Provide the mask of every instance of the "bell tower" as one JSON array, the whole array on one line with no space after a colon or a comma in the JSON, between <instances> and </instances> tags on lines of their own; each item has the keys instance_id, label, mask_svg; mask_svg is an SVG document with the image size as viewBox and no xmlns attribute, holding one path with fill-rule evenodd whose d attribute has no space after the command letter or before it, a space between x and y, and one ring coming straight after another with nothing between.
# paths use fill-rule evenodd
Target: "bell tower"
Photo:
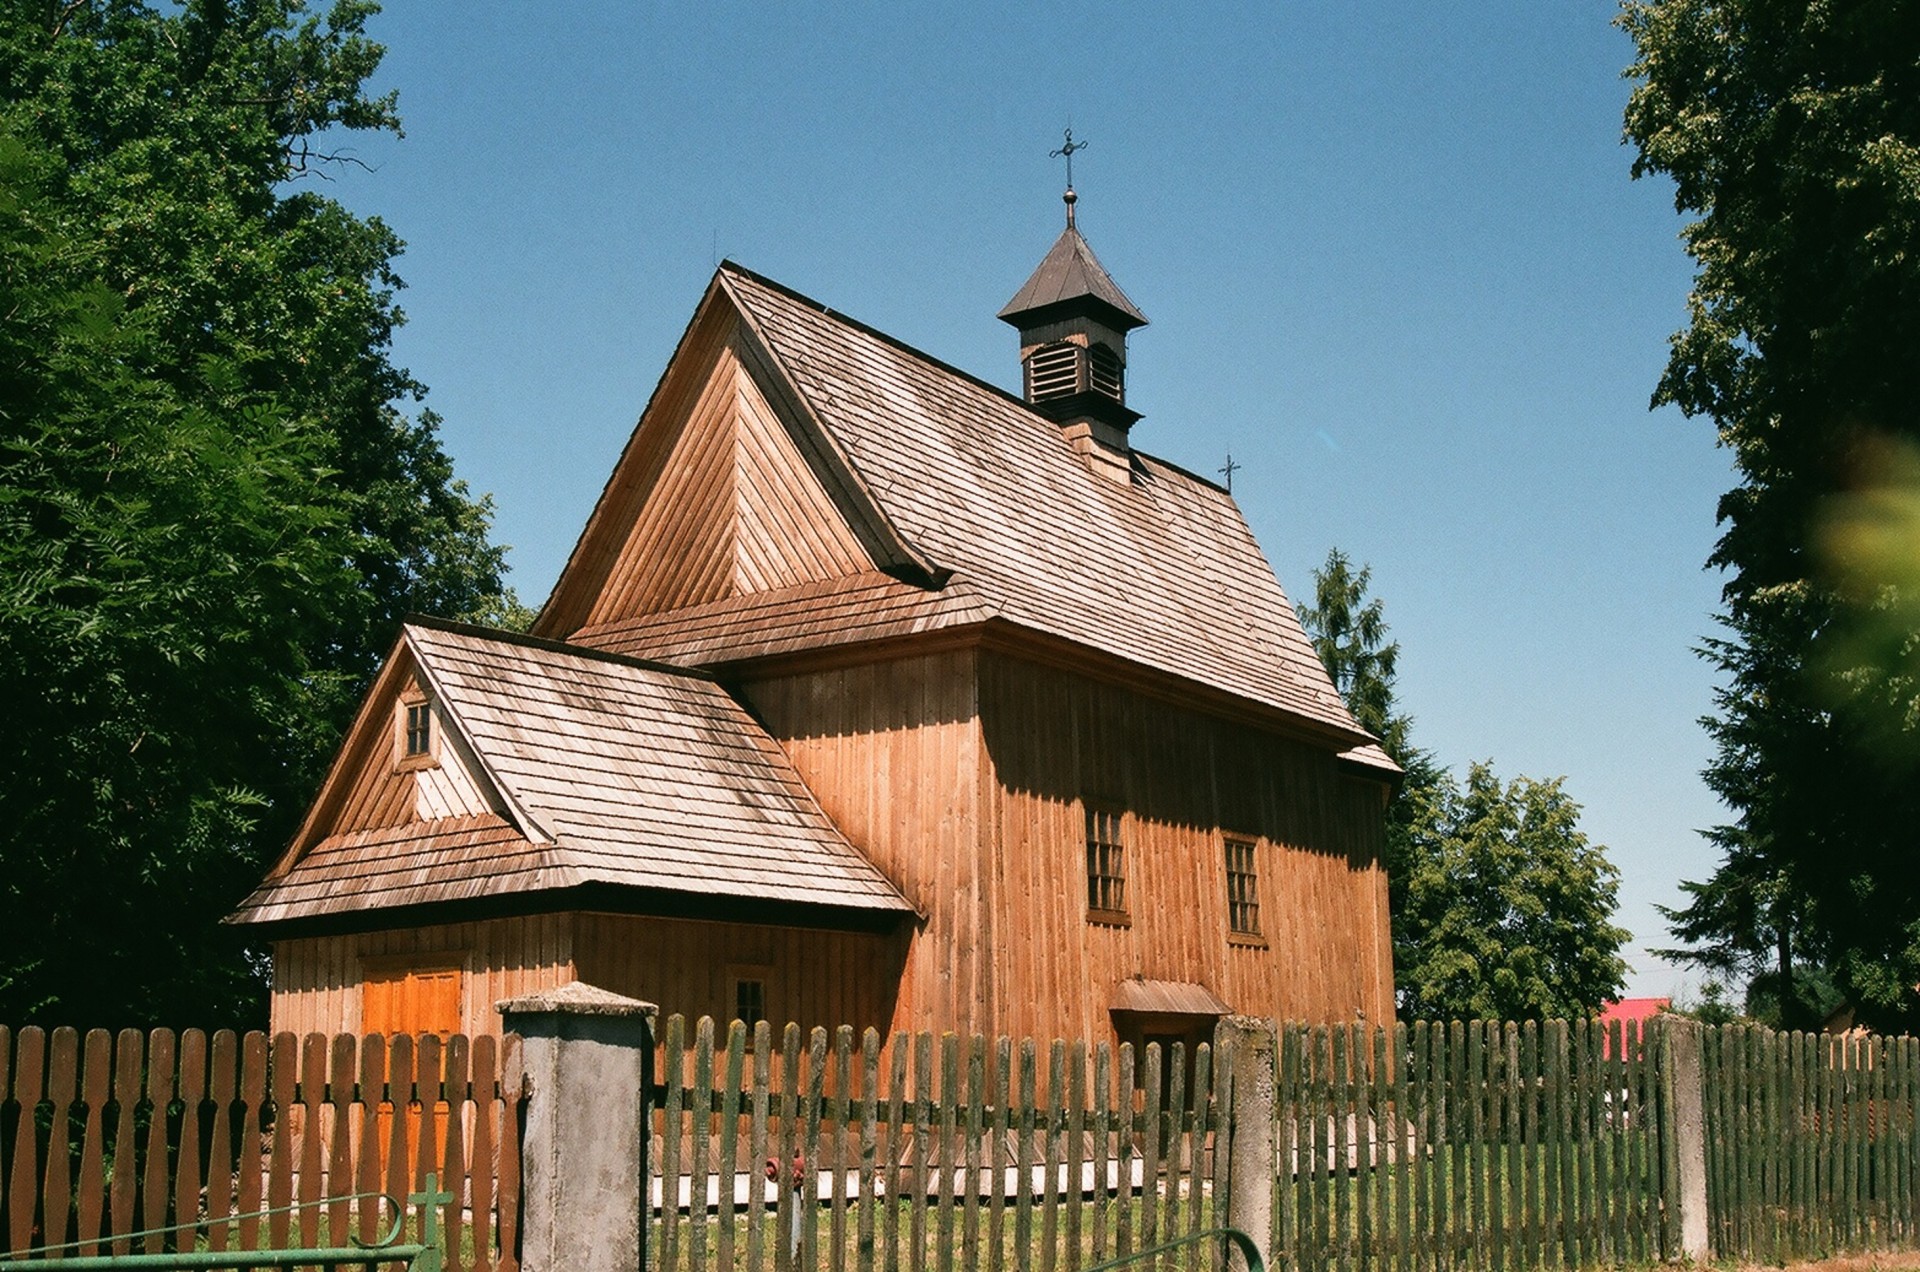
<instances>
[{"instance_id":1,"label":"bell tower","mask_svg":"<svg viewBox=\"0 0 1920 1272\"><path fill-rule=\"evenodd\" d=\"M1149 322L1111 279L1076 226L1076 194L1068 178L1065 228L1029 279L997 316L1019 330L1025 400L1057 423L1070 442L1098 470L1121 481L1130 480L1128 431L1140 415L1125 405L1126 333ZM1085 143L1073 143L1070 131L1067 145L1075 150Z\"/></svg>"}]
</instances>

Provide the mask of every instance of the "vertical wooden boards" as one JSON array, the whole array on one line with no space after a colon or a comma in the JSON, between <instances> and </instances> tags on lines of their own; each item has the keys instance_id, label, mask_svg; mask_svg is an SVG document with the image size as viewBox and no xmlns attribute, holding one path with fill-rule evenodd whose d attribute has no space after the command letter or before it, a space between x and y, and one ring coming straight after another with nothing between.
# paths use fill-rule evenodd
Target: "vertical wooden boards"
<instances>
[{"instance_id":1,"label":"vertical wooden boards","mask_svg":"<svg viewBox=\"0 0 1920 1272\"><path fill-rule=\"evenodd\" d=\"M389 1096L387 1052L401 1053L393 1071L411 1075L405 1039L250 1034L123 1030L119 1034L31 1029L0 1031L0 1196L0 1237L9 1250L56 1246L70 1256L115 1252L132 1255L345 1243L355 1235L376 1235L377 1209L350 1198L381 1187L373 1111ZM437 1165L460 1204L447 1207L450 1270L512 1268L511 1258L496 1259L490 1233L514 1231L519 1191L495 1188L493 1140L483 1156L464 1151L458 1128L492 1116L494 1044L488 1039L483 1069L468 1077L464 1038L450 1048L449 1072L432 1087L456 1102L448 1156ZM499 1160L516 1160L517 1142ZM261 1216L270 1204L284 1212Z\"/></svg>"}]
</instances>

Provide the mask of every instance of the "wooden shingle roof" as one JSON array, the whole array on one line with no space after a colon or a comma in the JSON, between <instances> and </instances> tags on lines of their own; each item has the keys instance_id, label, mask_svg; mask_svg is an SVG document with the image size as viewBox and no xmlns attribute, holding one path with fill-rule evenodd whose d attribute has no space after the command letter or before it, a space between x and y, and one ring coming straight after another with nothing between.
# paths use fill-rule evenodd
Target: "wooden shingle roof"
<instances>
[{"instance_id":1,"label":"wooden shingle roof","mask_svg":"<svg viewBox=\"0 0 1920 1272\"><path fill-rule=\"evenodd\" d=\"M401 641L433 698L499 795L505 816L449 818L335 835L294 851L239 909L235 923L272 923L366 910L595 887L884 913L911 913L909 904L830 822L774 740L720 686L703 676L601 653L446 624L418 622L407 625ZM373 711L370 727L385 727L385 717Z\"/></svg>"},{"instance_id":2,"label":"wooden shingle roof","mask_svg":"<svg viewBox=\"0 0 1920 1272\"><path fill-rule=\"evenodd\" d=\"M942 611L940 622L977 621L982 614L1068 640L1283 711L1351 747L1372 741L1350 718L1238 508L1224 489L1136 450L1131 484L1093 474L1052 422L1020 400L729 262L716 279L749 330L787 377L810 420L829 435L891 527L945 578L945 589L965 586L967 602Z\"/></svg>"}]
</instances>

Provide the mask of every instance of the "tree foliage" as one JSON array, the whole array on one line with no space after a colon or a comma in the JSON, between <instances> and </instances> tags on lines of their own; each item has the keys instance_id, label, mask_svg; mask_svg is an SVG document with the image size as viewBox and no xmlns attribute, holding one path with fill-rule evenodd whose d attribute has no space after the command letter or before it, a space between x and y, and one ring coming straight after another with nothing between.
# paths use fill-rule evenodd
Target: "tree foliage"
<instances>
[{"instance_id":1,"label":"tree foliage","mask_svg":"<svg viewBox=\"0 0 1920 1272\"><path fill-rule=\"evenodd\" d=\"M1709 563L1725 570L1723 633L1702 651L1724 677L1708 725L1717 749L1706 777L1737 818L1712 833L1724 862L1671 918L1695 960L1746 977L1789 1025L1811 1024L1823 1006L1815 985L1825 978L1871 1022L1910 1025L1920 1018L1920 874L1912 866L1920 815L1920 423L1920 132L1920 27L1909 5L1887 2L1814 5L1763 0L1653 0L1625 5L1619 20L1638 46L1625 134L1638 149L1634 173L1671 176L1696 272L1687 327L1677 334L1654 400L1712 420L1740 475L1718 505L1722 534Z\"/></svg>"},{"instance_id":2,"label":"tree foliage","mask_svg":"<svg viewBox=\"0 0 1920 1272\"><path fill-rule=\"evenodd\" d=\"M1523 776L1503 784L1486 762L1472 763L1463 784L1446 774L1417 795L1405 920L1418 954L1395 972L1404 1010L1421 1018L1535 1019L1586 1016L1619 992L1626 968L1618 952L1628 934L1610 921L1617 901L1617 871L1578 828L1579 805L1564 792L1561 779L1541 781Z\"/></svg>"},{"instance_id":3,"label":"tree foliage","mask_svg":"<svg viewBox=\"0 0 1920 1272\"><path fill-rule=\"evenodd\" d=\"M0 742L6 869L0 876L0 1019L97 1023L228 1021L258 1006L261 987L217 923L291 833L358 694L409 610L459 614L508 606L500 549L487 544L488 509L455 481L416 382L389 361L399 240L376 219L359 219L301 182L344 129L399 129L392 101L363 91L381 52L362 32L372 6L348 0L317 16L286 0L205 0L157 9L130 0L0 1L0 689L12 716Z\"/></svg>"},{"instance_id":4,"label":"tree foliage","mask_svg":"<svg viewBox=\"0 0 1920 1272\"><path fill-rule=\"evenodd\" d=\"M1610 923L1617 896L1617 871L1578 828L1579 807L1555 781L1518 778L1503 785L1488 764L1472 764L1464 786L1410 739L1412 720L1396 708L1394 690L1399 645L1389 640L1382 600L1367 595L1372 573L1335 548L1314 576L1314 602L1300 607L1301 622L1356 720L1376 736L1406 775L1388 804L1382 856L1388 879L1396 986L1402 1015L1419 1018L1538 1018L1587 1015L1619 991L1626 968L1618 953L1629 934Z\"/></svg>"}]
</instances>

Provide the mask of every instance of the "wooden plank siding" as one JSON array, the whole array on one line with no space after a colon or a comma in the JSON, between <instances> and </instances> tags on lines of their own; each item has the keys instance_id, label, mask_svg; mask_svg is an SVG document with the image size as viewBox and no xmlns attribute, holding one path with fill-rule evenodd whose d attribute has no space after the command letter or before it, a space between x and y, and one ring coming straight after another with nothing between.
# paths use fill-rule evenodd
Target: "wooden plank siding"
<instances>
[{"instance_id":1,"label":"wooden plank siding","mask_svg":"<svg viewBox=\"0 0 1920 1272\"><path fill-rule=\"evenodd\" d=\"M884 1030L892 1019L907 942L905 934L878 934L589 913L574 916L574 964L580 981L659 1005L661 1020L672 1014L730 1020L735 1016L734 980L740 978L760 980L765 988L764 1013L776 1026L793 1020L808 1029L843 1024Z\"/></svg>"},{"instance_id":2,"label":"wooden plank siding","mask_svg":"<svg viewBox=\"0 0 1920 1272\"><path fill-rule=\"evenodd\" d=\"M701 351L710 361L702 386L681 417L656 413L635 441L639 449L616 476L629 524L612 523L598 533L595 550L613 556L602 588L586 615L586 625L599 625L872 569L871 563L760 389L743 367L731 336L725 344Z\"/></svg>"},{"instance_id":3,"label":"wooden plank siding","mask_svg":"<svg viewBox=\"0 0 1920 1272\"><path fill-rule=\"evenodd\" d=\"M298 938L276 942L271 1028L276 1032L450 1031L475 1037L502 1033L497 1001L579 980L661 1006L661 1012L733 1017L735 977L762 980L768 1019L831 1027L839 1023L885 1029L892 1020L907 936L589 913L557 913L379 932ZM386 986L401 969L458 969L458 1016L449 1022L437 1000L421 997L418 1019L392 1016L408 1004Z\"/></svg>"},{"instance_id":4,"label":"wooden plank siding","mask_svg":"<svg viewBox=\"0 0 1920 1272\"><path fill-rule=\"evenodd\" d=\"M740 690L788 753L830 818L924 915L907 954L891 1030L946 1029L1023 1036L1119 1040L1109 1009L1119 982L1136 977L1205 983L1239 1011L1285 1019L1386 1021L1393 1017L1385 880L1379 864L1382 786L1340 775L1331 751L1180 707L1129 689L978 649L960 650L744 682ZM1088 799L1123 811L1127 845L1131 924L1111 927L1087 921L1084 806ZM1253 942L1228 933L1224 846L1226 834L1255 843L1262 936Z\"/></svg>"},{"instance_id":5,"label":"wooden plank siding","mask_svg":"<svg viewBox=\"0 0 1920 1272\"><path fill-rule=\"evenodd\" d=\"M976 653L965 649L744 683L740 692L788 754L830 819L924 917L914 935L902 971L891 1031L971 1030L997 1010L988 962L997 916L987 847L979 828L987 778L974 697Z\"/></svg>"},{"instance_id":6,"label":"wooden plank siding","mask_svg":"<svg viewBox=\"0 0 1920 1272\"><path fill-rule=\"evenodd\" d=\"M363 1009L369 971L383 972L400 965L428 968L457 967L460 971L459 1033L472 1037L502 1034L496 1001L555 987L574 980L575 915L558 913L372 932L295 938L275 942L271 1026L274 1033L361 1033L369 1031ZM440 1027L441 1021L384 1021L376 1023L404 1026L409 1032Z\"/></svg>"}]
</instances>

